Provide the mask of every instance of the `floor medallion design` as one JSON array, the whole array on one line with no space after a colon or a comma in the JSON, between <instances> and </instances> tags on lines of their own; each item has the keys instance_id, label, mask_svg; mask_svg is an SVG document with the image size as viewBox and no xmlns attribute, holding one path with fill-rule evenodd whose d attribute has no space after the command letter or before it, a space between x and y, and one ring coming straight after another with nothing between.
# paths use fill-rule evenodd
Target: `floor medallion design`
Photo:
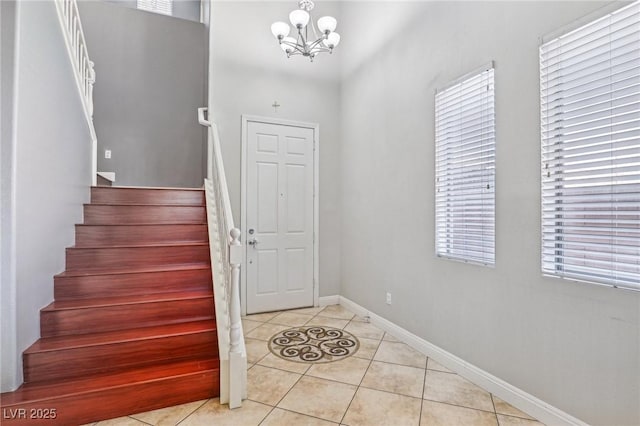
<instances>
[{"instance_id":1,"label":"floor medallion design","mask_svg":"<svg viewBox=\"0 0 640 426\"><path fill-rule=\"evenodd\" d=\"M324 326L311 326L309 327L296 327L279 332L269 340L269 349L275 355L285 360L308 363L327 363L337 361L353 355L359 348L359 342L357 338L348 332L343 330Z\"/></svg>"}]
</instances>

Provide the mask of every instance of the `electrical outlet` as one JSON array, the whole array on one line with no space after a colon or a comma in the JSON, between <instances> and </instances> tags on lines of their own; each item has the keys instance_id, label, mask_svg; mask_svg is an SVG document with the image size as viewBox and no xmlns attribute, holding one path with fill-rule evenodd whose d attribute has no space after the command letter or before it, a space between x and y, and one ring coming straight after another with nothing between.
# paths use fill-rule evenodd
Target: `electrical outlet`
<instances>
[{"instance_id":1,"label":"electrical outlet","mask_svg":"<svg viewBox=\"0 0 640 426\"><path fill-rule=\"evenodd\" d=\"M386 304L391 305L392 303L391 293L387 292L386 295Z\"/></svg>"},{"instance_id":2,"label":"electrical outlet","mask_svg":"<svg viewBox=\"0 0 640 426\"><path fill-rule=\"evenodd\" d=\"M104 155L105 159L111 159L111 150L105 150Z\"/></svg>"}]
</instances>

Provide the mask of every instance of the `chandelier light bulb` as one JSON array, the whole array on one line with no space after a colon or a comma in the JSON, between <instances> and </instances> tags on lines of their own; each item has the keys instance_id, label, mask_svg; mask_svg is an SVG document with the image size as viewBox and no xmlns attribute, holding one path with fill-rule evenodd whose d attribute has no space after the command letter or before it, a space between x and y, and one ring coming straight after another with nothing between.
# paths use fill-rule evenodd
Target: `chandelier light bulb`
<instances>
[{"instance_id":1,"label":"chandelier light bulb","mask_svg":"<svg viewBox=\"0 0 640 426\"><path fill-rule=\"evenodd\" d=\"M332 32L335 31L337 24L337 20L333 17L329 16L325 16L318 19L317 24L318 28L323 34L327 35Z\"/></svg>"},{"instance_id":2,"label":"chandelier light bulb","mask_svg":"<svg viewBox=\"0 0 640 426\"><path fill-rule=\"evenodd\" d=\"M297 40L292 37L284 37L280 46L284 52L285 51L288 54L294 51L295 49L292 45L296 45L296 41ZM287 43L292 43L290 44Z\"/></svg>"},{"instance_id":3,"label":"chandelier light bulb","mask_svg":"<svg viewBox=\"0 0 640 426\"><path fill-rule=\"evenodd\" d=\"M280 22L274 22L271 26L271 31L274 37L278 39L281 39L287 37L290 32L290 28L289 25L284 22L278 21Z\"/></svg>"},{"instance_id":4,"label":"chandelier light bulb","mask_svg":"<svg viewBox=\"0 0 640 426\"><path fill-rule=\"evenodd\" d=\"M289 16L291 24L296 28L301 29L305 27L309 22L310 16L308 12L304 10L299 9L291 12Z\"/></svg>"},{"instance_id":5,"label":"chandelier light bulb","mask_svg":"<svg viewBox=\"0 0 640 426\"><path fill-rule=\"evenodd\" d=\"M335 48L339 43L340 41L340 36L339 34L335 32L331 32L327 37L327 39L323 40L323 44L331 49Z\"/></svg>"}]
</instances>

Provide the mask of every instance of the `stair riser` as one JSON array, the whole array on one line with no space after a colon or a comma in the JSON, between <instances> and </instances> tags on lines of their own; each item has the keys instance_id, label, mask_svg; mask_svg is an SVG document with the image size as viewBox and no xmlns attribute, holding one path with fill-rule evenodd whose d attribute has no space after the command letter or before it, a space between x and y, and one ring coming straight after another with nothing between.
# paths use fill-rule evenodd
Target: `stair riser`
<instances>
[{"instance_id":1,"label":"stair riser","mask_svg":"<svg viewBox=\"0 0 640 426\"><path fill-rule=\"evenodd\" d=\"M210 269L200 269L196 270L170 271L125 274L95 275L68 277L54 277L54 295L56 300L70 300L84 298L92 298L133 296L156 293L166 293L180 291L212 290L212 278Z\"/></svg>"},{"instance_id":2,"label":"stair riser","mask_svg":"<svg viewBox=\"0 0 640 426\"><path fill-rule=\"evenodd\" d=\"M195 206L141 206L109 205L84 205L84 224L174 224L178 223L189 224L202 224L206 223L206 211L205 207Z\"/></svg>"},{"instance_id":3,"label":"stair riser","mask_svg":"<svg viewBox=\"0 0 640 426\"><path fill-rule=\"evenodd\" d=\"M193 263L210 264L209 245L196 245L194 246L139 247L90 248L68 248L66 254L66 270L70 271L104 269L123 270L130 268L153 267L165 265L175 265Z\"/></svg>"},{"instance_id":4,"label":"stair riser","mask_svg":"<svg viewBox=\"0 0 640 426\"><path fill-rule=\"evenodd\" d=\"M96 421L133 414L185 403L202 400L219 396L219 370L202 370L204 371L144 383L140 383L81 394L77 394L64 397L58 397L53 393L49 399L3 407L4 410L10 410L24 409L28 419L3 419L2 424L14 426L23 425L63 425L84 424ZM47 419L29 419L30 411L44 408L55 409L56 416L55 420Z\"/></svg>"},{"instance_id":5,"label":"stair riser","mask_svg":"<svg viewBox=\"0 0 640 426\"><path fill-rule=\"evenodd\" d=\"M210 319L215 319L213 298L208 298L185 300L177 300L148 303L95 307L79 309L69 309L41 312L41 337L49 337L76 334L83 334L127 329Z\"/></svg>"},{"instance_id":6,"label":"stair riser","mask_svg":"<svg viewBox=\"0 0 640 426\"><path fill-rule=\"evenodd\" d=\"M76 247L95 247L121 245L144 244L161 244L181 242L208 242L207 225L95 225L91 226L83 225L76 225Z\"/></svg>"},{"instance_id":7,"label":"stair riser","mask_svg":"<svg viewBox=\"0 0 640 426\"><path fill-rule=\"evenodd\" d=\"M217 357L217 338L215 332L209 331L191 334L100 345L30 353L23 353L24 377L24 382L42 382L52 380L63 380L116 371L123 368L133 368L146 366L167 360L178 360L182 358L197 359L213 359Z\"/></svg>"},{"instance_id":8,"label":"stair riser","mask_svg":"<svg viewBox=\"0 0 640 426\"><path fill-rule=\"evenodd\" d=\"M204 191L200 190L158 189L120 188L91 188L91 202L101 204L164 204L187 205L205 205Z\"/></svg>"}]
</instances>

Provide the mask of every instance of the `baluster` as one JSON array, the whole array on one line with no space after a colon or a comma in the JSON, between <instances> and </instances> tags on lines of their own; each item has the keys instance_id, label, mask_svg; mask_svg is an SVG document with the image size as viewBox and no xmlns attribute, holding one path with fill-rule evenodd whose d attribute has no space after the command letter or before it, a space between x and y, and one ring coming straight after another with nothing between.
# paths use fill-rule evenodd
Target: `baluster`
<instances>
[{"instance_id":1,"label":"baluster","mask_svg":"<svg viewBox=\"0 0 640 426\"><path fill-rule=\"evenodd\" d=\"M88 60L89 59L85 56L84 62L85 64L84 83L85 91L85 95L87 102L88 106L90 106L90 98L89 94L90 90L90 77L91 71L89 67Z\"/></svg>"},{"instance_id":2,"label":"baluster","mask_svg":"<svg viewBox=\"0 0 640 426\"><path fill-rule=\"evenodd\" d=\"M241 326L240 305L239 283L241 256L240 232L237 228L233 228L230 232L231 241L228 246L231 267L230 286L230 320L231 324L230 333L230 390L229 394L230 398L229 403L230 408L235 408L241 406L242 402L243 387L241 378L243 373L243 368L241 344L242 338Z\"/></svg>"},{"instance_id":3,"label":"baluster","mask_svg":"<svg viewBox=\"0 0 640 426\"><path fill-rule=\"evenodd\" d=\"M89 69L89 79L88 81L89 85L88 96L89 100L88 104L89 108L89 114L92 118L93 116L94 107L93 102L93 88L96 78L96 76L94 68L94 62L92 61L88 61Z\"/></svg>"},{"instance_id":4,"label":"baluster","mask_svg":"<svg viewBox=\"0 0 640 426\"><path fill-rule=\"evenodd\" d=\"M77 68L79 74L81 70L81 61L82 57L81 44L81 35L82 37L79 27L79 18L75 17L78 22L77 39L77 44L76 48L77 52Z\"/></svg>"},{"instance_id":5,"label":"baluster","mask_svg":"<svg viewBox=\"0 0 640 426\"><path fill-rule=\"evenodd\" d=\"M72 44L73 58L74 64L73 62L74 67L77 67L78 54L77 49L77 40L78 36L77 31L77 18L73 15L72 22L72 33L71 38Z\"/></svg>"},{"instance_id":6,"label":"baluster","mask_svg":"<svg viewBox=\"0 0 640 426\"><path fill-rule=\"evenodd\" d=\"M86 96L87 92L86 91L87 72L86 65L86 57L82 54L81 61L81 70L80 74L81 78L81 82L83 89L83 97L85 98L82 100L86 102Z\"/></svg>"},{"instance_id":7,"label":"baluster","mask_svg":"<svg viewBox=\"0 0 640 426\"><path fill-rule=\"evenodd\" d=\"M69 34L71 31L71 12L70 1L65 1L65 29Z\"/></svg>"}]
</instances>

